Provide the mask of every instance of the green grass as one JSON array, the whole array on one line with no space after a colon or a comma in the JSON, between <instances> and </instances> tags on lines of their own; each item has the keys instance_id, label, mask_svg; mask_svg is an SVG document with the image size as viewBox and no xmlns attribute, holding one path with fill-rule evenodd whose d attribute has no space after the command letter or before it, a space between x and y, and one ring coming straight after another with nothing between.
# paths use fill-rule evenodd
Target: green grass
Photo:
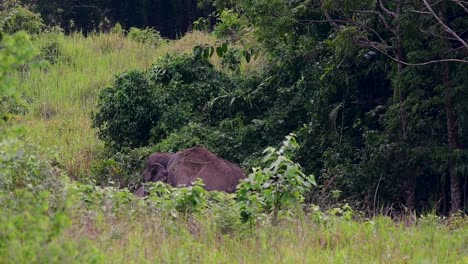
<instances>
[{"instance_id":1,"label":"green grass","mask_svg":"<svg viewBox=\"0 0 468 264\"><path fill-rule=\"evenodd\" d=\"M121 219L99 224L89 219L80 227L76 225L67 235L74 239L90 239L90 243L103 253L106 263L465 263L468 259L468 231L466 227L454 230L435 222L423 223L409 227L394 223L390 218L378 217L370 221L361 222L333 219L321 224L306 216L302 216L298 219L271 226L257 227L251 232L235 232L223 235L215 231L208 217L199 217L203 220L190 219L170 221L155 217L141 218L132 221Z\"/></svg>"},{"instance_id":2,"label":"green grass","mask_svg":"<svg viewBox=\"0 0 468 264\"><path fill-rule=\"evenodd\" d=\"M51 148L57 151L58 162L65 168L71 178L76 179L82 179L89 175L92 162L98 158L103 146L102 142L97 139L95 132L91 127L91 114L95 107L99 90L113 83L115 75L130 69L146 69L165 53L187 53L192 51L193 46L205 43L214 43L214 39L209 35L199 32L194 32L179 40L170 42L157 47L141 44L116 34L107 34L92 35L86 38L79 34L68 36L42 36L36 40L39 46L55 38L63 58L46 69L34 68L26 73L16 76L15 85L30 103L29 112L26 116L20 117L16 120L27 128L26 136L41 146Z\"/></svg>"}]
</instances>

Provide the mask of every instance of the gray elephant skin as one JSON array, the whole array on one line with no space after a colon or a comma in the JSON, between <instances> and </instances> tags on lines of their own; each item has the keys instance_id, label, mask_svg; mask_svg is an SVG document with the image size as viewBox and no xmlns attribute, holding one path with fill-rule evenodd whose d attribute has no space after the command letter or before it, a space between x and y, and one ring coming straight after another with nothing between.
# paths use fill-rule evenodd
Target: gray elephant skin
<instances>
[{"instance_id":1,"label":"gray elephant skin","mask_svg":"<svg viewBox=\"0 0 468 264\"><path fill-rule=\"evenodd\" d=\"M217 156L206 149L201 147L196 147L180 151L174 154L170 153L154 153L149 157L143 174L143 178L145 182L152 182L161 181L169 184L175 187L184 186L191 186L194 181L198 178L202 179L205 185L205 189L209 191L213 190L222 191L230 193L235 192L237 186L241 179L247 178L245 174L240 167L224 159ZM142 186L135 194L142 197L147 194Z\"/></svg>"}]
</instances>

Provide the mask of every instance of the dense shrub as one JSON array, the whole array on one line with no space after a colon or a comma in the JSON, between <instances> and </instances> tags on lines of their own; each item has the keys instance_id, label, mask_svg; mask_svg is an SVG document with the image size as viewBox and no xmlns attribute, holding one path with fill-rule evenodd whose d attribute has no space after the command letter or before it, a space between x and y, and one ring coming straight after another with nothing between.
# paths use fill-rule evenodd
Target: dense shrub
<instances>
[{"instance_id":1,"label":"dense shrub","mask_svg":"<svg viewBox=\"0 0 468 264\"><path fill-rule=\"evenodd\" d=\"M228 154L227 158L241 159L235 153L234 149L240 153L244 153L240 146L252 139L245 134L255 130L255 126L244 125L248 117L243 111L256 112L246 100L242 99L238 92L256 84L254 80L245 80L219 72L210 63L203 59L185 56L166 56L145 72L132 71L118 76L114 86L101 90L97 111L93 117L93 125L98 128L100 138L104 140L109 148L116 150L146 146L150 144L157 145L157 149L168 151L175 151L195 145L205 145L213 149L224 149L229 141L233 149L226 148L226 152L217 154ZM230 100L229 106L223 105L226 100ZM237 129L232 129L234 123Z\"/></svg>"},{"instance_id":2,"label":"dense shrub","mask_svg":"<svg viewBox=\"0 0 468 264\"><path fill-rule=\"evenodd\" d=\"M51 208L51 193L47 191L42 191L38 193L34 193L24 188L17 188L12 192L7 194L0 192L0 262L3 263L78 263L102 263L102 258L98 251L84 241L64 240L62 237L64 229L70 226L71 220L68 209L68 203L62 203L62 206L58 208Z\"/></svg>"},{"instance_id":3,"label":"dense shrub","mask_svg":"<svg viewBox=\"0 0 468 264\"><path fill-rule=\"evenodd\" d=\"M93 179L95 183L101 186L113 186L119 188L123 188L127 187L130 191L134 191L141 185L143 180L142 175L144 168L146 159L156 150L150 147L142 147L123 152L116 152L109 157L95 162L93 166Z\"/></svg>"},{"instance_id":4,"label":"dense shrub","mask_svg":"<svg viewBox=\"0 0 468 264\"><path fill-rule=\"evenodd\" d=\"M8 193L13 191L18 188L24 189L37 194L43 191L48 191L56 196L60 196L63 191L64 181L66 177L59 168L54 168L49 161L45 159L42 151L30 143L14 139L0 140L0 192Z\"/></svg>"},{"instance_id":5,"label":"dense shrub","mask_svg":"<svg viewBox=\"0 0 468 264\"><path fill-rule=\"evenodd\" d=\"M128 38L129 38L138 42L148 44L154 46L158 46L158 45L163 43L163 41L164 41L159 32L152 28L146 27L148 28L142 29L141 29L133 27L129 29L128 34ZM114 32L121 32L121 29L120 31L117 25L116 25Z\"/></svg>"},{"instance_id":6,"label":"dense shrub","mask_svg":"<svg viewBox=\"0 0 468 264\"><path fill-rule=\"evenodd\" d=\"M155 93L145 73L137 71L131 71L117 76L117 79L113 87L109 87L102 90L99 97L98 111L93 117L93 125L99 129L99 137L106 142L109 147L119 149L126 147L138 147L147 144L150 137L150 131L159 114L155 98Z\"/></svg>"},{"instance_id":7,"label":"dense shrub","mask_svg":"<svg viewBox=\"0 0 468 264\"><path fill-rule=\"evenodd\" d=\"M14 138L9 138L0 141L0 263L7 263L11 262L20 263L32 262L37 263L78 263L82 262L93 263L102 261L99 252L82 241L63 240L63 233L71 224L71 205L73 201L69 199L68 190L68 177L59 169L53 166L51 162L47 160L44 156L53 156L31 144Z\"/></svg>"},{"instance_id":8,"label":"dense shrub","mask_svg":"<svg viewBox=\"0 0 468 264\"><path fill-rule=\"evenodd\" d=\"M308 176L303 173L300 165L292 161L291 157L294 151L299 147L296 141L295 135L288 135L279 150L271 147L264 150L263 167L254 168L247 178L238 187L237 196L241 214L243 221L253 221L257 218L257 214L264 212L272 214L274 219L277 219L279 214L284 214L293 207L303 203L305 198L306 193L311 191L313 186L317 185L313 175Z\"/></svg>"},{"instance_id":9,"label":"dense shrub","mask_svg":"<svg viewBox=\"0 0 468 264\"><path fill-rule=\"evenodd\" d=\"M11 34L22 30L27 32L30 34L37 34L41 32L45 27L42 19L40 15L31 11L26 8L19 5L13 1L6 1L0 4L0 31L2 31Z\"/></svg>"}]
</instances>

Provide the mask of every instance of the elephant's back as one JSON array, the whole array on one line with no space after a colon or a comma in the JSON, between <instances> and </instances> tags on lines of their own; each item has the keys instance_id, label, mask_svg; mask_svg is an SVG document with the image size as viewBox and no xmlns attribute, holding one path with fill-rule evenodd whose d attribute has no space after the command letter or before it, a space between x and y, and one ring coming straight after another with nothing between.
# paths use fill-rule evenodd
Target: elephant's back
<instances>
[{"instance_id":1,"label":"elephant's back","mask_svg":"<svg viewBox=\"0 0 468 264\"><path fill-rule=\"evenodd\" d=\"M174 175L175 185L183 184L184 185L189 185L197 179L198 177L204 180L206 190L217 190L231 192L235 191L235 189L240 180L246 177L246 176L240 167L220 157L201 147L195 147L176 153L171 161L169 170Z\"/></svg>"}]
</instances>

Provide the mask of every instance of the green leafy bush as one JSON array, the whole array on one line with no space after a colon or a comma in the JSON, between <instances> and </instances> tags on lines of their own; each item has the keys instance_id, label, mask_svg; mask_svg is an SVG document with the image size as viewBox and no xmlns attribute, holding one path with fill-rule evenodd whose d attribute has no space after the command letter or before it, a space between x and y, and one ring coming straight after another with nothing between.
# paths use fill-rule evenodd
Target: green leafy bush
<instances>
[{"instance_id":1,"label":"green leafy bush","mask_svg":"<svg viewBox=\"0 0 468 264\"><path fill-rule=\"evenodd\" d=\"M163 41L164 41L159 32L152 28L148 27L144 29L141 29L133 27L131 28L130 28L127 37L138 42L148 44L153 46L157 46L163 43ZM117 24L115 30L116 32L118 29Z\"/></svg>"},{"instance_id":2,"label":"green leafy bush","mask_svg":"<svg viewBox=\"0 0 468 264\"><path fill-rule=\"evenodd\" d=\"M62 236L65 229L71 225L70 206L73 202L68 193L68 177L59 169L53 166L45 157L51 155L31 144L14 138L0 140L0 263L8 262L23 263L27 262L44 263L60 263L64 262L77 263L86 262L95 263L101 261L100 254L93 248L80 241L64 241Z\"/></svg>"},{"instance_id":3,"label":"green leafy bush","mask_svg":"<svg viewBox=\"0 0 468 264\"><path fill-rule=\"evenodd\" d=\"M281 211L304 202L304 195L312 190L312 186L317 186L313 175L306 176L302 171L299 164L293 162L290 158L294 149L298 148L294 134L288 136L279 150L271 147L265 150L263 161L266 167L262 168L254 168L252 173L238 186L237 196L241 212L242 219L245 221L254 221L258 213L265 212L272 213L275 220L278 216Z\"/></svg>"},{"instance_id":4,"label":"green leafy bush","mask_svg":"<svg viewBox=\"0 0 468 264\"><path fill-rule=\"evenodd\" d=\"M37 194L44 191L48 191L55 196L63 196L63 187L65 183L66 177L61 170L52 166L49 161L44 158L42 151L35 146L29 143L15 139L0 140L0 193L9 193L19 188L24 189Z\"/></svg>"},{"instance_id":5,"label":"green leafy bush","mask_svg":"<svg viewBox=\"0 0 468 264\"><path fill-rule=\"evenodd\" d=\"M0 263L73 263L101 263L103 259L97 250L83 241L63 240L61 237L65 228L70 227L71 221L68 210L69 203L63 203L60 208L51 208L50 203L51 197L51 193L47 191L43 191L34 193L24 188L17 188L12 192L7 194L0 192Z\"/></svg>"},{"instance_id":6,"label":"green leafy bush","mask_svg":"<svg viewBox=\"0 0 468 264\"><path fill-rule=\"evenodd\" d=\"M30 60L35 55L36 50L32 44L28 35L24 32L19 32L12 35L4 35L0 41L0 97L0 139L1 141L8 132L3 124L11 118L12 108L18 105L21 105L21 100L18 96L11 83L11 81L8 77L8 73L17 70Z\"/></svg>"},{"instance_id":7,"label":"green leafy bush","mask_svg":"<svg viewBox=\"0 0 468 264\"><path fill-rule=\"evenodd\" d=\"M31 34L39 34L45 28L45 24L44 24L40 14L35 13L22 6L21 6L14 1L6 1L0 4L0 30L9 34L12 34L19 31L25 31Z\"/></svg>"},{"instance_id":8,"label":"green leafy bush","mask_svg":"<svg viewBox=\"0 0 468 264\"><path fill-rule=\"evenodd\" d=\"M146 145L150 137L150 131L153 126L154 122L158 120L159 111L157 104L155 92L146 74L135 70L119 75L113 87L109 87L102 90L99 97L98 110L93 117L93 126L99 129L98 135L110 147L116 149L121 149L125 147L137 147Z\"/></svg>"},{"instance_id":9,"label":"green leafy bush","mask_svg":"<svg viewBox=\"0 0 468 264\"><path fill-rule=\"evenodd\" d=\"M101 160L96 161L93 165L93 179L95 183L101 186L113 186L119 188L127 187L130 191L134 191L143 183L142 173L144 169L146 159L155 151L153 147L142 147L123 152L116 152L109 157Z\"/></svg>"},{"instance_id":10,"label":"green leafy bush","mask_svg":"<svg viewBox=\"0 0 468 264\"><path fill-rule=\"evenodd\" d=\"M222 124L221 120L236 117L241 120L236 124L243 124L244 115L228 109L222 105L210 103L216 98L225 98L230 95L234 96L239 87L252 85L251 81L247 80L237 79L218 71L205 59L183 56L166 56L145 72L133 71L119 75L113 87L106 88L101 91L97 111L93 117L93 126L99 129L98 134L111 149L119 150L144 146L151 144L160 144L161 149L175 151L193 144L204 144L208 137L201 135L209 131L208 135L217 135L216 129L224 131L214 138L221 138L223 133L228 134L237 141L247 139L242 131L242 127L236 130L229 128L219 128ZM250 108L247 102L232 98L230 107ZM189 134L195 131L202 137L198 140ZM239 142L233 145L241 146Z\"/></svg>"},{"instance_id":11,"label":"green leafy bush","mask_svg":"<svg viewBox=\"0 0 468 264\"><path fill-rule=\"evenodd\" d=\"M237 204L236 198L236 194L230 194L222 192L209 192L207 213L210 220L211 226L215 231L224 234L229 234L243 232L246 228L241 219L240 208Z\"/></svg>"},{"instance_id":12,"label":"green leafy bush","mask_svg":"<svg viewBox=\"0 0 468 264\"><path fill-rule=\"evenodd\" d=\"M122 26L118 21L111 29L110 31L112 34L116 34L120 36L123 36L125 32L125 31Z\"/></svg>"},{"instance_id":13,"label":"green leafy bush","mask_svg":"<svg viewBox=\"0 0 468 264\"><path fill-rule=\"evenodd\" d=\"M237 40L242 34L241 30L244 30L247 26L247 22L245 17L241 16L232 10L226 9L221 12L219 17L219 21L216 25L214 31L215 36L219 38L224 38L233 41Z\"/></svg>"}]
</instances>

